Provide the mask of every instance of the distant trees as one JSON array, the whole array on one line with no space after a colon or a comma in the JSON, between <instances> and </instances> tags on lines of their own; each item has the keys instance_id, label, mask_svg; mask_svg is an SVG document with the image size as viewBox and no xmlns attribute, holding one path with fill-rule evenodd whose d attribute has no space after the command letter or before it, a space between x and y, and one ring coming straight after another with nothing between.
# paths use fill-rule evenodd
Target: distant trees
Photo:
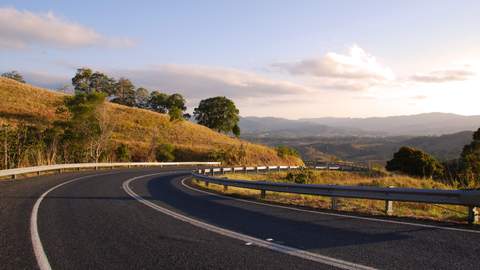
<instances>
[{"instance_id":1,"label":"distant trees","mask_svg":"<svg viewBox=\"0 0 480 270\"><path fill-rule=\"evenodd\" d=\"M6 72L1 74L1 76L7 78L15 80L21 83L25 83L25 81L22 75L17 71L9 71L11 72Z\"/></svg>"},{"instance_id":2,"label":"distant trees","mask_svg":"<svg viewBox=\"0 0 480 270\"><path fill-rule=\"evenodd\" d=\"M413 176L433 178L440 178L443 174L443 165L439 162L432 156L420 150L414 148L402 146L394 155L393 159L387 162L386 169L389 171L398 171Z\"/></svg>"},{"instance_id":3,"label":"distant trees","mask_svg":"<svg viewBox=\"0 0 480 270\"><path fill-rule=\"evenodd\" d=\"M135 88L132 82L131 81L127 79L122 77L116 82L115 87L114 95L115 97L111 100L112 102L132 107L136 105Z\"/></svg>"},{"instance_id":4,"label":"distant trees","mask_svg":"<svg viewBox=\"0 0 480 270\"><path fill-rule=\"evenodd\" d=\"M203 100L201 100L198 107L194 109L194 116L196 121L200 124L206 126L219 132L224 132L226 133L231 132L238 136L240 135L240 128L238 127L239 117L239 111L236 107L233 101L225 97L214 97Z\"/></svg>"}]
</instances>

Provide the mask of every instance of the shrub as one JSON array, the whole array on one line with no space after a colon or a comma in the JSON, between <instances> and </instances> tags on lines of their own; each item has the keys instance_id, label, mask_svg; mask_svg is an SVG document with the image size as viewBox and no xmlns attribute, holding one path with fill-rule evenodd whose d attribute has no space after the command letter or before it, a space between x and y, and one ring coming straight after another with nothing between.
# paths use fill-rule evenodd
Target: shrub
<instances>
[{"instance_id":1,"label":"shrub","mask_svg":"<svg viewBox=\"0 0 480 270\"><path fill-rule=\"evenodd\" d=\"M277 155L282 158L289 156L299 157L300 156L297 150L293 148L287 146L281 145L280 145L276 147Z\"/></svg>"},{"instance_id":2,"label":"shrub","mask_svg":"<svg viewBox=\"0 0 480 270\"><path fill-rule=\"evenodd\" d=\"M398 152L395 153L393 159L387 162L386 169L389 171L397 171L402 172L408 175L414 176L427 177L431 178L434 177L442 177L443 173L443 166L432 156L420 150L414 148L408 147L401 147Z\"/></svg>"},{"instance_id":3,"label":"shrub","mask_svg":"<svg viewBox=\"0 0 480 270\"><path fill-rule=\"evenodd\" d=\"M115 153L116 159L123 162L130 161L131 159L130 150L129 152L128 146L124 144L121 144L116 148Z\"/></svg>"},{"instance_id":4,"label":"shrub","mask_svg":"<svg viewBox=\"0 0 480 270\"><path fill-rule=\"evenodd\" d=\"M174 153L175 149L174 145L170 144L162 144L158 146L157 145L155 152L156 159L157 161L168 162L173 161L175 160L175 156Z\"/></svg>"},{"instance_id":5,"label":"shrub","mask_svg":"<svg viewBox=\"0 0 480 270\"><path fill-rule=\"evenodd\" d=\"M311 183L312 180L314 176L312 171L311 170L301 169L301 170L289 172L286 177L286 179L289 183L290 182L298 184L306 184Z\"/></svg>"}]
</instances>

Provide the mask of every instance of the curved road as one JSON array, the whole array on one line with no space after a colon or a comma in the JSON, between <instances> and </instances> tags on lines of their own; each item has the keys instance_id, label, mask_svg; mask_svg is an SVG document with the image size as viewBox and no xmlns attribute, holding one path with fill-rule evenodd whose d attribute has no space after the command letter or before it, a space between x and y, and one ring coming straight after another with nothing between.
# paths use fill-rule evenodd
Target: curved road
<instances>
[{"instance_id":1,"label":"curved road","mask_svg":"<svg viewBox=\"0 0 480 270\"><path fill-rule=\"evenodd\" d=\"M39 267L57 269L341 269L478 269L480 255L480 232L471 228L445 228L428 224L408 224L401 221L372 219L267 205L220 196L193 189L188 186L188 170L175 169L165 170L158 169L129 169L44 176L25 180L0 182L0 269L34 269ZM38 212L34 211L32 225L30 218L36 202ZM31 231L35 231L32 243ZM38 199L47 192L43 200Z\"/></svg>"}]
</instances>

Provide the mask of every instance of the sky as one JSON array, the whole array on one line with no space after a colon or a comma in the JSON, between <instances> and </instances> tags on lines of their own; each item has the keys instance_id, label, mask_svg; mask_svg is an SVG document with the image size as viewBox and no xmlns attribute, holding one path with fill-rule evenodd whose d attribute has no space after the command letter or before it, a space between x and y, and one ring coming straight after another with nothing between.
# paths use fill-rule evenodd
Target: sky
<instances>
[{"instance_id":1,"label":"sky","mask_svg":"<svg viewBox=\"0 0 480 270\"><path fill-rule=\"evenodd\" d=\"M480 15L480 1L367 1L344 0L330 1L245 0L239 1L53 1L0 1L0 72L16 70L23 74L28 83L56 90L68 84L78 68L87 67L117 78L127 77L137 86L169 93L179 92L187 98L190 111L201 99L216 96L225 96L234 100L242 116L271 116L293 119L330 116L339 117L361 117L403 115L432 112L443 112L471 115L480 115Z\"/></svg>"}]
</instances>

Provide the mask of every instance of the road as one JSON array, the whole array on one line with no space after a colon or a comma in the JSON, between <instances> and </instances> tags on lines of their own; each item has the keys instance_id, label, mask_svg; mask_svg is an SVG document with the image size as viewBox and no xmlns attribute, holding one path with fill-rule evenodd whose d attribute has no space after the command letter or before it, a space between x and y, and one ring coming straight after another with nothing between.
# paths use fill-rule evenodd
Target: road
<instances>
[{"instance_id":1,"label":"road","mask_svg":"<svg viewBox=\"0 0 480 270\"><path fill-rule=\"evenodd\" d=\"M54 269L354 269L478 269L480 254L480 231L460 228L453 230L435 225L411 224L389 220L381 220L273 206L205 193L189 186L188 169L127 169L43 176L24 180L0 182L0 269L33 269L50 266ZM31 235L32 231L37 233L38 239Z\"/></svg>"}]
</instances>

